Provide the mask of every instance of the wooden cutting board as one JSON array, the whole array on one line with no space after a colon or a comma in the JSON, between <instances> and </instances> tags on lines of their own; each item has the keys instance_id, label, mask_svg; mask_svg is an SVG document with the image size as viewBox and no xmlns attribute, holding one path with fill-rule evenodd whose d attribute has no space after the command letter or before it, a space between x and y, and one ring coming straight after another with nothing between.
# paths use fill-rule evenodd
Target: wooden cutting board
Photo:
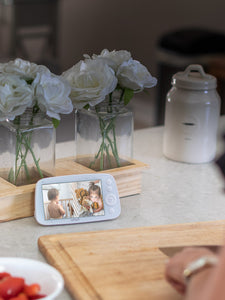
<instances>
[{"instance_id":1,"label":"wooden cutting board","mask_svg":"<svg viewBox=\"0 0 225 300\"><path fill-rule=\"evenodd\" d=\"M39 248L50 264L56 267L64 276L66 287L74 299L83 300L91 300L95 299L110 300L143 300L147 299L156 300L178 300L182 298L170 287L164 279L164 271L166 255L160 251L159 247L187 245L202 245L223 244L225 236L225 221L216 221L214 222L205 222L149 227L134 228L114 230L61 234L44 236L40 237L38 241Z\"/></svg>"}]
</instances>

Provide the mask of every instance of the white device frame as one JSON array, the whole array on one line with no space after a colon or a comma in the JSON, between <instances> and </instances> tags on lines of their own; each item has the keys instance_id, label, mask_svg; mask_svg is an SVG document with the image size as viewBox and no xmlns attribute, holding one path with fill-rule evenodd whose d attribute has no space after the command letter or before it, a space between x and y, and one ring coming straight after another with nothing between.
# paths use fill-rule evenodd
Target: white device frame
<instances>
[{"instance_id":1,"label":"white device frame","mask_svg":"<svg viewBox=\"0 0 225 300\"><path fill-rule=\"evenodd\" d=\"M82 223L91 222L103 221L117 218L121 212L121 208L119 196L116 183L114 177L109 174L102 174L97 173L91 174L70 175L51 177L45 178L38 181L36 185L35 192L35 210L34 215L37 222L42 225L65 225ZM98 215L71 217L63 217L59 219L53 218L47 219L46 217L44 201L44 194L43 190L44 186L49 186L68 184L90 182L95 182L100 181L101 192L102 196L103 204L103 209L104 215Z\"/></svg>"}]
</instances>

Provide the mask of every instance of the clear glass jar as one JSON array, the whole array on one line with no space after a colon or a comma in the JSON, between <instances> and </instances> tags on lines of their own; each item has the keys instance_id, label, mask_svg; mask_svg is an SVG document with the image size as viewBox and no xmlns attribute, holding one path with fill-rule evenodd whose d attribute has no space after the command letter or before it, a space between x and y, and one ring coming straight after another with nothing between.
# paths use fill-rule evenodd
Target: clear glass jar
<instances>
[{"instance_id":1,"label":"clear glass jar","mask_svg":"<svg viewBox=\"0 0 225 300\"><path fill-rule=\"evenodd\" d=\"M123 104L114 99L111 103L106 100L99 104L86 110L87 109L77 110L75 113L75 161L87 167L97 171L115 168L131 164L133 153L133 116L132 112L126 109Z\"/></svg>"},{"instance_id":2,"label":"clear glass jar","mask_svg":"<svg viewBox=\"0 0 225 300\"><path fill-rule=\"evenodd\" d=\"M55 160L55 129L51 121L47 119L41 114L37 113L34 117L29 110L13 121L6 120L6 121L0 123L0 159L1 163L0 172L1 177L17 186L25 185L37 182L41 178L55 175L54 174Z\"/></svg>"}]
</instances>

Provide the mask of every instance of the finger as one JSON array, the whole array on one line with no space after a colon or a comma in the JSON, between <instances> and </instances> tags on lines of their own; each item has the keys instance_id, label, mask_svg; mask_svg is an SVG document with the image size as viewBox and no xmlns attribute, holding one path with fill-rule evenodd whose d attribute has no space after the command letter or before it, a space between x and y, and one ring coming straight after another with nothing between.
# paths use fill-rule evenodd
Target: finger
<instances>
[{"instance_id":1,"label":"finger","mask_svg":"<svg viewBox=\"0 0 225 300\"><path fill-rule=\"evenodd\" d=\"M168 278L167 280L170 285L179 293L181 294L185 294L186 289L186 285L182 283L171 278Z\"/></svg>"},{"instance_id":2,"label":"finger","mask_svg":"<svg viewBox=\"0 0 225 300\"><path fill-rule=\"evenodd\" d=\"M185 282L183 274L184 270L187 266L189 263L202 256L208 254L208 255L212 252L208 250L209 249L194 247L188 247L173 256L166 265L165 270L165 275L166 279L170 282L174 281L179 283L184 286L185 286Z\"/></svg>"},{"instance_id":3,"label":"finger","mask_svg":"<svg viewBox=\"0 0 225 300\"><path fill-rule=\"evenodd\" d=\"M185 285L183 274L184 266L184 259L182 259L182 256L178 255L175 256L169 260L170 261L166 264L165 271L165 275L166 279L170 282L178 282L183 285Z\"/></svg>"}]
</instances>

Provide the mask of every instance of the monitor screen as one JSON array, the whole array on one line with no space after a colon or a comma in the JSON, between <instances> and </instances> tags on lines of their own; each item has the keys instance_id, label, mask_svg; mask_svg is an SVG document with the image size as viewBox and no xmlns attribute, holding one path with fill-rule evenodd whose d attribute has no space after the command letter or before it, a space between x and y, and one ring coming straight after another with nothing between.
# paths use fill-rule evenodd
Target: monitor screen
<instances>
[{"instance_id":1,"label":"monitor screen","mask_svg":"<svg viewBox=\"0 0 225 300\"><path fill-rule=\"evenodd\" d=\"M51 184L42 184L42 194L45 220L53 219L72 218L83 218L93 216L102 216L105 214L104 209L101 180L97 180L93 181L82 181L61 183Z\"/></svg>"}]
</instances>

